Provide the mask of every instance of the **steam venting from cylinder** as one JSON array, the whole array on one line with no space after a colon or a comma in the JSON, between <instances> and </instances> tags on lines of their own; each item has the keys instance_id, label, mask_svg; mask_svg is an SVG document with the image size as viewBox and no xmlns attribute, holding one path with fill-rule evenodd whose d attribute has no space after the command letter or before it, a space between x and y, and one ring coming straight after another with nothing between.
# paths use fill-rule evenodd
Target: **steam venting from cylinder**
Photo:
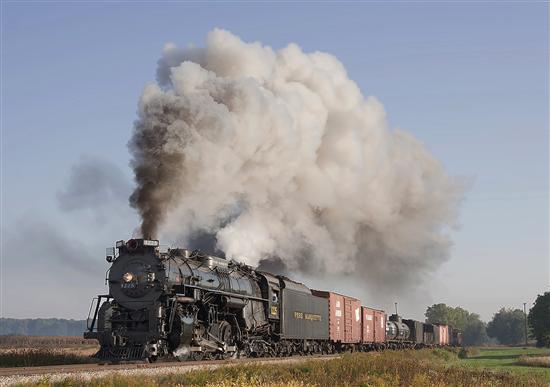
<instances>
[{"instance_id":1,"label":"steam venting from cylinder","mask_svg":"<svg viewBox=\"0 0 550 387\"><path fill-rule=\"evenodd\" d=\"M456 221L457 206L463 195L462 185L447 175L442 166L417 139L401 130L389 130L382 104L373 97L364 97L355 82L350 80L342 63L332 55L320 52L304 53L295 43L277 51L260 43L246 43L229 32L217 29L208 34L205 47L180 48L168 43L158 64L157 82L146 86L139 102L139 114L129 146L137 186L129 200L142 216L142 237L188 243L199 234L228 256L255 265L272 261L287 270L332 275L355 274L374 286L414 283L419 274L431 272L447 259L451 243L448 234Z\"/></svg>"}]
</instances>

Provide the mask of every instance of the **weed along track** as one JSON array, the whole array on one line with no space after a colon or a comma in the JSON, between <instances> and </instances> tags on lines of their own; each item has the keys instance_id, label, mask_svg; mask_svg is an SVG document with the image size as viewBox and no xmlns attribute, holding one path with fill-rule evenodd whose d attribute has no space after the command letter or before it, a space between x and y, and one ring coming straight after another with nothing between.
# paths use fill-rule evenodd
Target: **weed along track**
<instances>
[{"instance_id":1,"label":"weed along track","mask_svg":"<svg viewBox=\"0 0 550 387\"><path fill-rule=\"evenodd\" d=\"M324 355L304 358L299 356L284 358L252 358L179 362L139 363L117 364L76 364L49 366L23 367L0 368L0 386L6 386L19 383L33 383L46 378L52 382L59 381L69 378L75 378L81 381L86 381L96 378L102 378L114 373L118 373L125 376L137 376L144 375L149 376L182 373L198 370L212 370L222 367L255 364L291 363L302 362L306 360L326 361L339 358L339 355Z\"/></svg>"},{"instance_id":2,"label":"weed along track","mask_svg":"<svg viewBox=\"0 0 550 387\"><path fill-rule=\"evenodd\" d=\"M0 379L1 387L13 384L71 386L89 384L95 386L142 386L146 385L165 386L264 386L268 385L335 386L378 385L389 386L400 385L431 386L544 386L548 385L548 379L542 374L537 374L533 372L521 374L500 370L493 370L465 365L453 349L436 349L406 350L363 353L359 352L347 353L337 356L322 356L257 359L244 359L221 361L202 361L179 363L133 364L121 365L86 365L43 367L21 370L5 370Z\"/></svg>"}]
</instances>

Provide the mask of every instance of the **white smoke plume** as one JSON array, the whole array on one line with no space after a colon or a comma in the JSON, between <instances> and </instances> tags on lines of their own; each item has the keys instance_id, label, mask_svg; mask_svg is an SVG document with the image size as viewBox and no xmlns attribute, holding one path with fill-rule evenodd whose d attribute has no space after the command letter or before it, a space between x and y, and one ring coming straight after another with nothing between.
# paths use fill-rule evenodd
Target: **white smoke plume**
<instances>
[{"instance_id":1,"label":"white smoke plume","mask_svg":"<svg viewBox=\"0 0 550 387\"><path fill-rule=\"evenodd\" d=\"M191 47L182 49L170 44L166 46L158 68L157 83L146 86L139 103L139 115L130 144L137 185L130 202L142 214L142 235L188 244L197 233L215 236L216 246L228 256L253 265L273 259L291 271L337 275L355 273L376 287L412 282L447 259L451 243L447 233L455 224L458 204L463 194L462 186L447 175L442 166L419 141L405 132L388 129L383 105L373 97L365 98L354 81L350 80L342 63L332 55L320 52L304 53L295 43L277 51L258 43L246 43L229 32L217 29L208 34L204 48Z\"/></svg>"}]
</instances>

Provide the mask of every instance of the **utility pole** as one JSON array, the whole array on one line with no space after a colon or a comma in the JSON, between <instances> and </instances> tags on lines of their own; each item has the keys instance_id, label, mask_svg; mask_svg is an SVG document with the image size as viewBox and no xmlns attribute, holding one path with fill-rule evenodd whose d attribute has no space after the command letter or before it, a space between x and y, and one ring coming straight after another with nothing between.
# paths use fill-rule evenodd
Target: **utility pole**
<instances>
[{"instance_id":1,"label":"utility pole","mask_svg":"<svg viewBox=\"0 0 550 387\"><path fill-rule=\"evenodd\" d=\"M527 304L525 301L523 304L523 314L525 318L525 345L527 348Z\"/></svg>"}]
</instances>

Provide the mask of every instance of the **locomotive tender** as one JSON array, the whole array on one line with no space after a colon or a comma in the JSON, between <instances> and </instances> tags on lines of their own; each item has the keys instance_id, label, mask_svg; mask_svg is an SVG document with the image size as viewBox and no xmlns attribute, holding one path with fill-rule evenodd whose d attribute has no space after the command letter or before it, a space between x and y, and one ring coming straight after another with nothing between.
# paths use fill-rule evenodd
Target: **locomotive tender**
<instances>
[{"instance_id":1,"label":"locomotive tender","mask_svg":"<svg viewBox=\"0 0 550 387\"><path fill-rule=\"evenodd\" d=\"M111 361L120 361L145 359L152 361L172 354L179 360L241 356L289 356L295 354L332 353L347 350L362 350L459 344L460 333L445 325L424 324L413 320L402 320L393 314L388 321L384 312L362 306L359 300L331 292L313 291L304 285L283 276L277 276L231 260L227 260L195 251L176 248L161 253L158 240L132 239L126 242L119 240L106 259L111 263L106 280L109 286L109 294L95 297L90 308L89 326L83 337L99 340L100 349L96 357Z\"/></svg>"}]
</instances>

